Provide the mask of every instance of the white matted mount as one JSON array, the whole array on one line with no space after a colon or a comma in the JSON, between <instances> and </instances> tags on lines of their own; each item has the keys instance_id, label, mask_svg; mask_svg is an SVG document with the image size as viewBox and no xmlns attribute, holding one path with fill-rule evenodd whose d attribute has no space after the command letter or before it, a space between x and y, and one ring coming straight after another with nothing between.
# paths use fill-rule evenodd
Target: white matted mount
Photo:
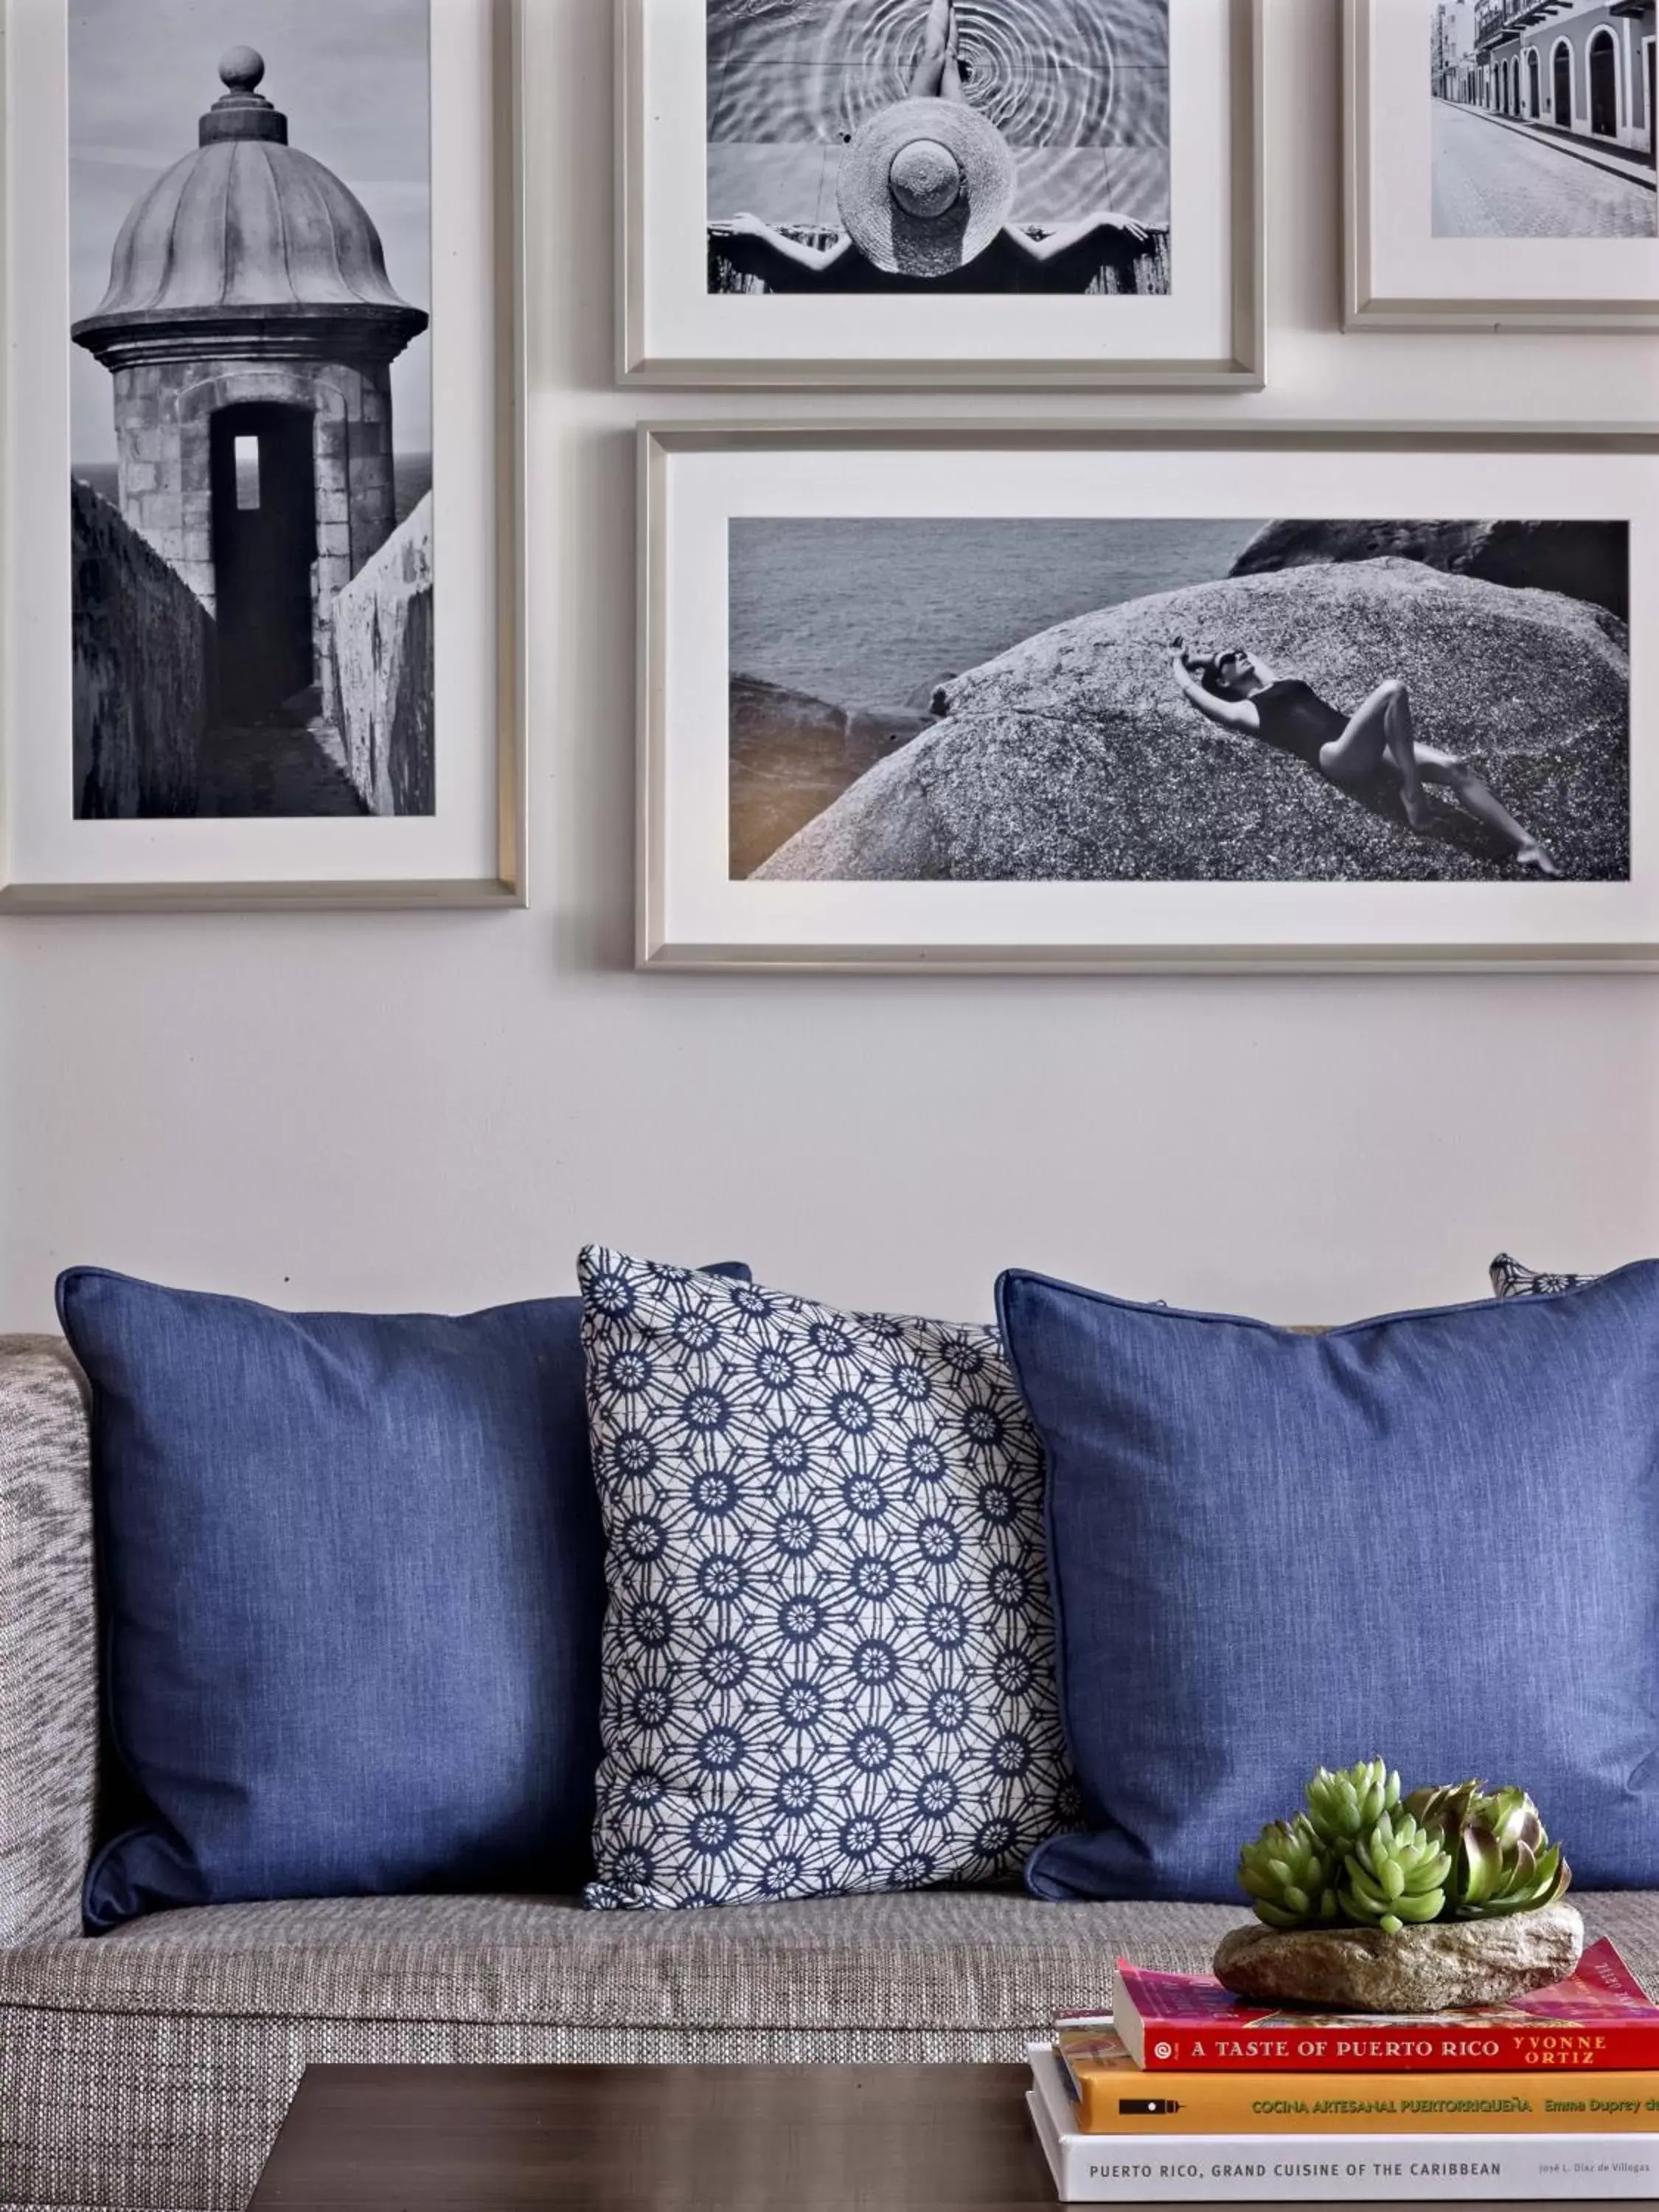
<instances>
[{"instance_id":1,"label":"white matted mount","mask_svg":"<svg viewBox=\"0 0 1659 2212\"><path fill-rule=\"evenodd\" d=\"M1313 425L1233 432L1169 422L1097 431L994 425L922 428L659 424L641 431L638 964L644 969L1089 971L1610 969L1659 966L1659 690L1642 640L1606 602L1650 603L1659 571L1659 433ZM1316 692L1305 714L1355 714L1366 694L1407 690L1419 738L1473 764L1436 782L1429 842L1411 830L1395 792L1350 793L1319 765L1208 721L1175 687L1173 640L1190 623L1189 649L1249 648ZM1552 545L1577 548L1584 532L1616 550L1602 604L1566 592ZM1015 557L1054 568L1024 595L999 581L995 525L1011 526ZM1540 879L1522 860L1517 812L1557 850L1561 880ZM932 553L913 599L881 536L893 529ZM1054 857L1080 849L1073 814L1119 861L1091 875ZM1170 564L1193 541L1222 546L1212 583ZM1130 548L1131 571L1101 585L1097 537ZM1489 782L1514 837L1471 813ZM1334 555L1297 544L1327 530L1345 541ZM1283 866L1279 832L1304 840L1303 860ZM840 696L823 666L880 695ZM953 836L991 860L957 865ZM1248 557L1271 521L1279 551ZM782 657L766 658L758 602ZM1144 809L1158 833L1136 846Z\"/></svg>"},{"instance_id":2,"label":"white matted mount","mask_svg":"<svg viewBox=\"0 0 1659 2212\"><path fill-rule=\"evenodd\" d=\"M449 0L431 10L430 106L433 442L431 769L418 805L374 804L355 819L273 809L206 814L182 806L87 803L74 735L99 709L73 672L70 378L71 301L70 55L64 10L0 0L0 912L523 905L526 896L523 756L521 181L518 0ZM283 107L291 107L297 161L307 159L306 78L273 43L263 92L256 53L226 53L220 73L228 91L202 128L204 173L216 133L288 143ZM313 621L320 570L335 548L358 570L359 501L373 501L374 472L333 459L355 451L346 423L328 429L319 398L304 492L313 548ZM222 539L169 546L132 504L125 517L100 503L88 509L133 573L185 578L222 556ZM202 51L155 58L176 79L184 123L211 100L218 48L207 25ZM284 380L252 365L222 376L202 405L234 404L250 423ZM422 588L421 541L399 529L375 578L396 559L413 595ZM185 150L169 125L164 155L124 154L126 167L149 175ZM369 295L382 276L347 279ZM128 436L123 463L143 456Z\"/></svg>"},{"instance_id":3,"label":"white matted mount","mask_svg":"<svg viewBox=\"0 0 1659 2212\"><path fill-rule=\"evenodd\" d=\"M1589 193L1653 200L1652 168L1631 157L1652 146L1653 33L1632 24L1629 9L1577 11L1565 22L1554 7L1522 10L1500 46L1461 60L1460 82L1478 96L1458 105L1436 96L1430 68L1437 0L1344 0L1344 329L1638 332L1659 330L1659 236L1650 221L1646 234L1528 234L1531 218L1517 213L1511 235L1495 228L1468 235L1437 234L1433 200L1437 132L1457 131L1474 163L1492 163L1488 202L1501 226L1509 176L1546 167ZM1615 65L1607 135L1591 131L1583 56L1599 35ZM1524 58L1534 44L1541 55L1562 57L1562 93L1573 128L1552 128L1553 72Z\"/></svg>"},{"instance_id":4,"label":"white matted mount","mask_svg":"<svg viewBox=\"0 0 1659 2212\"><path fill-rule=\"evenodd\" d=\"M711 173L708 15L702 0L617 0L618 374L623 382L703 387L1260 390L1263 382L1261 0L1170 0L1168 54L1168 288L1157 295L953 289L946 297L796 285L784 292L711 289ZM839 132L818 118L822 187L775 217L830 238L844 228L830 178L856 113ZM793 147L744 147L744 187L766 201ZM1095 155L1072 143L1037 154L1068 192ZM1018 9L1016 26L1042 25L1042 66L1066 60L1066 39L1039 8ZM919 0L913 23L906 9L882 11L886 33L918 29L927 12ZM767 56L763 76L774 104L798 99ZM1099 33L1111 19L1087 0L1071 1ZM807 76L823 59L803 47L799 70Z\"/></svg>"}]
</instances>

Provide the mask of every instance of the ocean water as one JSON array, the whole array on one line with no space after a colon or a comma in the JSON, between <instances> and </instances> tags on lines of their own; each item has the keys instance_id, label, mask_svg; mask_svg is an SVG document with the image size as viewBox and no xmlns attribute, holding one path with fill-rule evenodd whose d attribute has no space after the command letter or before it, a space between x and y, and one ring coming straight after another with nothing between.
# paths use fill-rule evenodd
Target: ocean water
<instances>
[{"instance_id":1,"label":"ocean water","mask_svg":"<svg viewBox=\"0 0 1659 2212\"><path fill-rule=\"evenodd\" d=\"M1093 610L1222 577L1261 524L1250 520L854 520L776 519L733 522L730 539L730 668L843 707L892 708L921 702L936 683L996 656L1039 631Z\"/></svg>"}]
</instances>

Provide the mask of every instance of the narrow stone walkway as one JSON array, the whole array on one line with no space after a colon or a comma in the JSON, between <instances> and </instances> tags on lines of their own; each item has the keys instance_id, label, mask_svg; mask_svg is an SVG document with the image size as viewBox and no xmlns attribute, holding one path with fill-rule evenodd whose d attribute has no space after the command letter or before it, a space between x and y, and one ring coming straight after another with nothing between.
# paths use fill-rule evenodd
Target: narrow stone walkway
<instances>
[{"instance_id":1,"label":"narrow stone walkway","mask_svg":"<svg viewBox=\"0 0 1659 2212\"><path fill-rule=\"evenodd\" d=\"M1655 164L1638 150L1606 137L1570 130L1544 120L1471 107L1464 111L1496 125L1556 147L1611 174L1628 176L1651 191L1655 187L1656 175Z\"/></svg>"},{"instance_id":2,"label":"narrow stone walkway","mask_svg":"<svg viewBox=\"0 0 1659 2212\"><path fill-rule=\"evenodd\" d=\"M329 754L324 739L314 729L283 720L246 726L221 724L210 730L204 741L204 766L198 814L216 817L318 817L362 816L368 811Z\"/></svg>"},{"instance_id":3,"label":"narrow stone walkway","mask_svg":"<svg viewBox=\"0 0 1659 2212\"><path fill-rule=\"evenodd\" d=\"M1433 115L1433 234L1442 238L1652 238L1659 229L1659 208L1651 171L1636 174L1626 163L1614 169L1596 154L1565 143L1563 136L1437 100Z\"/></svg>"}]
</instances>

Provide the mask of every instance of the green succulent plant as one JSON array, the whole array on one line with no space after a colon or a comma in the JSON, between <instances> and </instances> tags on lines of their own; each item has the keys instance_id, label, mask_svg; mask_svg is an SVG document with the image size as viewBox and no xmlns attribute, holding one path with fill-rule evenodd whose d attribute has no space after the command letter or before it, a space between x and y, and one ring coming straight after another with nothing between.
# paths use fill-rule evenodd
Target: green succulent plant
<instances>
[{"instance_id":1,"label":"green succulent plant","mask_svg":"<svg viewBox=\"0 0 1659 2212\"><path fill-rule=\"evenodd\" d=\"M1455 1864L1438 1829L1423 1826L1410 1812L1401 1809L1390 1813L1385 1810L1343 1859L1346 1878L1339 1893L1342 1909L1356 1923L1379 1926L1385 1933L1395 1934L1406 1923L1424 1923L1441 1917L1446 1905L1446 1883Z\"/></svg>"},{"instance_id":2,"label":"green succulent plant","mask_svg":"<svg viewBox=\"0 0 1659 2212\"><path fill-rule=\"evenodd\" d=\"M1307 1815L1299 1813L1289 1822L1277 1821L1264 1826L1255 1842L1244 1844L1240 1852L1239 1881L1252 1900L1256 1915L1270 1926L1285 1929L1334 1923L1340 1916L1336 1886L1340 1869L1339 1858L1322 1840Z\"/></svg>"},{"instance_id":3,"label":"green succulent plant","mask_svg":"<svg viewBox=\"0 0 1659 2212\"><path fill-rule=\"evenodd\" d=\"M1393 1812L1401 1801L1399 1772L1389 1771L1382 1759L1374 1759L1334 1772L1322 1765L1304 1789L1310 1820L1321 1839L1341 1850L1348 1848L1368 1832L1382 1814Z\"/></svg>"},{"instance_id":4,"label":"green succulent plant","mask_svg":"<svg viewBox=\"0 0 1659 2212\"><path fill-rule=\"evenodd\" d=\"M1511 1785L1487 1794L1480 1782L1473 1781L1452 1787L1413 1793L1407 1803L1419 1818L1437 1828L1455 1862L1447 1890L1452 1917L1463 1920L1501 1917L1541 1908L1564 1895L1571 1882L1571 1871L1558 1844L1552 1844L1529 1794Z\"/></svg>"},{"instance_id":5,"label":"green succulent plant","mask_svg":"<svg viewBox=\"0 0 1659 2212\"><path fill-rule=\"evenodd\" d=\"M1531 1796L1515 1786L1488 1791L1479 1779L1419 1789L1402 1799L1399 1773L1374 1758L1342 1771L1321 1766L1304 1787L1305 1807L1287 1820L1273 1821L1240 1850L1239 1880L1260 1919L1278 1929L1354 1924L1389 1932L1446 1917L1472 1920L1538 1910L1562 1897L1571 1877L1559 1845L1551 1843Z\"/></svg>"}]
</instances>

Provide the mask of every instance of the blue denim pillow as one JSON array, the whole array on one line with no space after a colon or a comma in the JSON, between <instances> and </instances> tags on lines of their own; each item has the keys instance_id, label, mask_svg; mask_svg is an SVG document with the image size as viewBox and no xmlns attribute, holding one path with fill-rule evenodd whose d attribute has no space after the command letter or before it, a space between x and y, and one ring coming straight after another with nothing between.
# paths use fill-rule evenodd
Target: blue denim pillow
<instances>
[{"instance_id":1,"label":"blue denim pillow","mask_svg":"<svg viewBox=\"0 0 1659 2212\"><path fill-rule=\"evenodd\" d=\"M1291 1805L1313 1765L1384 1754L1412 1785L1477 1776L1529 1789L1584 1887L1659 1887L1659 1264L1644 1262L1566 1295L1393 1316L1310 1338L1243 1319L1146 1308L1017 1272L1001 1279L998 1303L1010 1357L1044 1447L1061 1703L1085 1801L1085 1834L1056 1838L1033 1854L1026 1879L1040 1897L1236 1899L1238 1844Z\"/></svg>"},{"instance_id":2,"label":"blue denim pillow","mask_svg":"<svg viewBox=\"0 0 1659 2212\"><path fill-rule=\"evenodd\" d=\"M86 1923L100 1931L149 1910L256 1898L500 1888L574 1889L587 1875L597 1754L603 1543L586 1436L579 1299L557 1297L459 1317L288 1314L234 1298L162 1289L100 1270L72 1269L59 1279L58 1314L94 1391L94 1468L108 1734L137 1797L132 1825L100 1850L84 1884Z\"/></svg>"}]
</instances>

